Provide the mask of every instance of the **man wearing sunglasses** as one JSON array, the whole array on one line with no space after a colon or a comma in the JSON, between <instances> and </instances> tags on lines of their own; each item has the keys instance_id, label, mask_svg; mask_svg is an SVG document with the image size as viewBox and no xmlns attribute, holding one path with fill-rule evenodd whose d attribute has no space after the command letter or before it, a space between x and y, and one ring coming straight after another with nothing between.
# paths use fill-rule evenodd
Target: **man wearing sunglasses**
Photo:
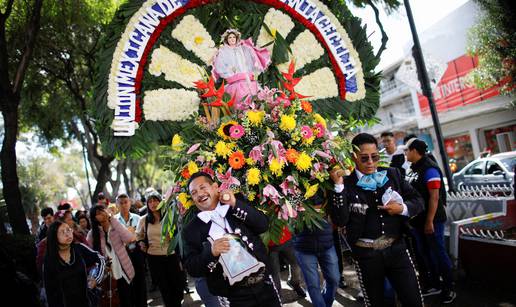
<instances>
[{"instance_id":1,"label":"man wearing sunglasses","mask_svg":"<svg viewBox=\"0 0 516 307\"><path fill-rule=\"evenodd\" d=\"M384 298L384 281L387 277L397 294L403 306L423 306L423 301L414 266L403 239L406 223L410 217L419 213L423 207L423 201L418 192L402 179L400 171L395 168L379 168L378 163L380 159L377 140L370 134L362 133L353 138L352 143L355 148L352 158L356 167L349 177L343 178L337 170L330 172L330 176L335 183L334 190L329 192L329 209L332 221L340 227L346 226L348 241L351 247L354 260L365 302L367 306L382 306Z\"/></svg>"}]
</instances>

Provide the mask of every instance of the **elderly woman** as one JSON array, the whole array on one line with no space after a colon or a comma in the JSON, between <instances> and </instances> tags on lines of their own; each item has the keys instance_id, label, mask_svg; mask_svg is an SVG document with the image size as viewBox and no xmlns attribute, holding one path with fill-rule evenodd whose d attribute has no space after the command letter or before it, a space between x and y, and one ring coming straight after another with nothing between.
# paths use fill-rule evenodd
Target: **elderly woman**
<instances>
[{"instance_id":1,"label":"elderly woman","mask_svg":"<svg viewBox=\"0 0 516 307\"><path fill-rule=\"evenodd\" d=\"M255 79L257 73L263 72L271 62L269 50L262 48L256 48L250 38L242 41L240 32L234 29L228 29L222 36L223 45L219 49L213 60L213 73L216 79L220 77L224 78L227 84L224 91L235 98L235 108L242 110L250 100L252 96L257 94L258 90L258 84Z\"/></svg>"}]
</instances>

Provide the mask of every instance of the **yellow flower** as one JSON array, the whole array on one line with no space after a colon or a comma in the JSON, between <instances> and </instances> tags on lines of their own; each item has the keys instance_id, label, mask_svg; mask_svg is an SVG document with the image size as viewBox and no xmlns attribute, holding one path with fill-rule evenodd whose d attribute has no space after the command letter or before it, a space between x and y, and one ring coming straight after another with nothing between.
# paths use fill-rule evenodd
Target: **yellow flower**
<instances>
[{"instance_id":1,"label":"yellow flower","mask_svg":"<svg viewBox=\"0 0 516 307\"><path fill-rule=\"evenodd\" d=\"M272 37L275 38L276 38L277 29L276 28L272 28L270 29Z\"/></svg>"},{"instance_id":2,"label":"yellow flower","mask_svg":"<svg viewBox=\"0 0 516 307\"><path fill-rule=\"evenodd\" d=\"M231 139L230 137L229 130L231 126L239 124L235 121L227 121L229 122L222 123L218 129L217 132L219 136L225 140L227 140Z\"/></svg>"},{"instance_id":3,"label":"yellow flower","mask_svg":"<svg viewBox=\"0 0 516 307\"><path fill-rule=\"evenodd\" d=\"M193 201L192 200L188 200L185 205L184 203L183 206L187 211L193 204Z\"/></svg>"},{"instance_id":4,"label":"yellow flower","mask_svg":"<svg viewBox=\"0 0 516 307\"><path fill-rule=\"evenodd\" d=\"M255 110L251 110L247 112L247 117L250 123L255 126L259 126L262 122L264 118L265 114L264 111Z\"/></svg>"},{"instance_id":5,"label":"yellow flower","mask_svg":"<svg viewBox=\"0 0 516 307\"><path fill-rule=\"evenodd\" d=\"M194 39L195 44L199 45L203 43L202 42L204 41L204 38L200 36L196 36Z\"/></svg>"},{"instance_id":6,"label":"yellow flower","mask_svg":"<svg viewBox=\"0 0 516 307\"><path fill-rule=\"evenodd\" d=\"M315 136L313 136L307 139L303 139L303 143L307 145L311 145L315 139Z\"/></svg>"},{"instance_id":7,"label":"yellow flower","mask_svg":"<svg viewBox=\"0 0 516 307\"><path fill-rule=\"evenodd\" d=\"M265 173L263 173L262 176L263 180L267 183L269 183L269 179L267 174Z\"/></svg>"},{"instance_id":8,"label":"yellow flower","mask_svg":"<svg viewBox=\"0 0 516 307\"><path fill-rule=\"evenodd\" d=\"M220 156L225 158L231 154L231 150L228 146L224 141L218 141L216 145L215 146L215 151L216 155Z\"/></svg>"},{"instance_id":9,"label":"yellow flower","mask_svg":"<svg viewBox=\"0 0 516 307\"><path fill-rule=\"evenodd\" d=\"M247 183L250 185L256 185L260 183L261 179L261 173L259 169L253 167L248 170L247 177Z\"/></svg>"},{"instance_id":10,"label":"yellow flower","mask_svg":"<svg viewBox=\"0 0 516 307\"><path fill-rule=\"evenodd\" d=\"M188 201L188 199L189 197L187 193L186 193L183 192L178 195L178 200L182 205L183 203L183 207Z\"/></svg>"},{"instance_id":11,"label":"yellow flower","mask_svg":"<svg viewBox=\"0 0 516 307\"><path fill-rule=\"evenodd\" d=\"M172 139L172 141L171 146L174 151L180 151L182 148L183 142L181 136L177 134L175 134Z\"/></svg>"},{"instance_id":12,"label":"yellow flower","mask_svg":"<svg viewBox=\"0 0 516 307\"><path fill-rule=\"evenodd\" d=\"M254 201L256 196L256 192L252 191L253 192L249 192L248 196L247 194L247 199L252 202L253 201Z\"/></svg>"},{"instance_id":13,"label":"yellow flower","mask_svg":"<svg viewBox=\"0 0 516 307\"><path fill-rule=\"evenodd\" d=\"M321 114L315 113L313 116L316 122L322 124L326 129L326 123L325 119L320 115Z\"/></svg>"},{"instance_id":14,"label":"yellow flower","mask_svg":"<svg viewBox=\"0 0 516 307\"><path fill-rule=\"evenodd\" d=\"M282 115L280 121L280 129L284 130L285 131L291 131L295 129L296 125L296 121L294 117L289 115Z\"/></svg>"},{"instance_id":15,"label":"yellow flower","mask_svg":"<svg viewBox=\"0 0 516 307\"><path fill-rule=\"evenodd\" d=\"M188 164L188 171L190 175L194 175L193 174L198 172L199 170L199 169L196 163L192 161L191 160Z\"/></svg>"},{"instance_id":16,"label":"yellow flower","mask_svg":"<svg viewBox=\"0 0 516 307\"><path fill-rule=\"evenodd\" d=\"M257 163L251 158L246 158L245 160L246 164L250 166L253 166Z\"/></svg>"},{"instance_id":17,"label":"yellow flower","mask_svg":"<svg viewBox=\"0 0 516 307\"><path fill-rule=\"evenodd\" d=\"M226 171L225 167L221 164L217 167L217 172L221 174L224 174Z\"/></svg>"},{"instance_id":18,"label":"yellow flower","mask_svg":"<svg viewBox=\"0 0 516 307\"><path fill-rule=\"evenodd\" d=\"M299 155L298 159L295 164L296 168L300 171L305 171L309 170L312 166L312 158L307 154L303 152Z\"/></svg>"},{"instance_id":19,"label":"yellow flower","mask_svg":"<svg viewBox=\"0 0 516 307\"><path fill-rule=\"evenodd\" d=\"M316 184L311 186L308 184L306 186L306 191L304 197L306 199L308 199L315 195L318 189L319 185L320 184Z\"/></svg>"},{"instance_id":20,"label":"yellow flower","mask_svg":"<svg viewBox=\"0 0 516 307\"><path fill-rule=\"evenodd\" d=\"M284 166L284 162L281 162L275 158L274 158L270 161L269 166L269 168L272 174L273 174L278 177L282 175L282 169Z\"/></svg>"}]
</instances>

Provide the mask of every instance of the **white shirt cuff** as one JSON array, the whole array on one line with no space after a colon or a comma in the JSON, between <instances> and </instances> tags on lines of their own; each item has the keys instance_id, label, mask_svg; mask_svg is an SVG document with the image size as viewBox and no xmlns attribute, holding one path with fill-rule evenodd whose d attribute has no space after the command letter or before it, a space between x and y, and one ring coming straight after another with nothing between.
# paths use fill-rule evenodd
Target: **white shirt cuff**
<instances>
[{"instance_id":1,"label":"white shirt cuff","mask_svg":"<svg viewBox=\"0 0 516 307\"><path fill-rule=\"evenodd\" d=\"M403 203L402 206L403 206L403 210L401 214L401 215L405 216L409 216L408 208L406 204Z\"/></svg>"},{"instance_id":2,"label":"white shirt cuff","mask_svg":"<svg viewBox=\"0 0 516 307\"><path fill-rule=\"evenodd\" d=\"M341 193L344 189L344 184L335 184L334 187L334 191L337 193Z\"/></svg>"}]
</instances>

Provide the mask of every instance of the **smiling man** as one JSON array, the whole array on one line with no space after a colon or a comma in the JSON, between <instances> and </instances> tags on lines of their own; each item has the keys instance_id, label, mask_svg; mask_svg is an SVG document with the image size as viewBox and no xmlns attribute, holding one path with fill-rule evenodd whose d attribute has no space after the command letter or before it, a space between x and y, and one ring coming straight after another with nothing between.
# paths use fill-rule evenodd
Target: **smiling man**
<instances>
[{"instance_id":1,"label":"smiling man","mask_svg":"<svg viewBox=\"0 0 516 307\"><path fill-rule=\"evenodd\" d=\"M208 173L199 172L192 175L188 183L189 192L199 212L183 229L182 236L185 242L185 256L184 261L187 271L194 277L205 277L211 294L227 298L232 306L258 307L263 306L271 307L280 306L279 296L274 287L268 266L266 249L259 236L268 229L268 219L263 213L251 206L246 201L236 198L232 191L227 190L220 192L218 185ZM239 253L249 254L248 262L257 264L248 271L253 273L240 272L239 276L246 276L236 281L235 276L227 273L236 268L230 263L226 263L224 269L219 259L227 253L234 254L230 247L235 249L235 244L231 247L230 237L239 237L241 242Z\"/></svg>"},{"instance_id":2,"label":"smiling man","mask_svg":"<svg viewBox=\"0 0 516 307\"><path fill-rule=\"evenodd\" d=\"M340 227L346 226L347 236L348 241L351 246L354 260L365 302L367 306L382 306L384 297L384 281L386 277L395 290L403 306L424 306L414 267L403 239L404 233L404 226L409 217L418 214L422 209L423 201L420 195L406 182L402 178L399 170L395 168L378 168L380 158L377 141L372 135L362 133L353 138L352 143L355 148L353 160L356 167L350 176L344 178L338 174L338 170L331 171L330 176L335 184L334 189L329 196L329 209L332 221Z\"/></svg>"}]
</instances>

